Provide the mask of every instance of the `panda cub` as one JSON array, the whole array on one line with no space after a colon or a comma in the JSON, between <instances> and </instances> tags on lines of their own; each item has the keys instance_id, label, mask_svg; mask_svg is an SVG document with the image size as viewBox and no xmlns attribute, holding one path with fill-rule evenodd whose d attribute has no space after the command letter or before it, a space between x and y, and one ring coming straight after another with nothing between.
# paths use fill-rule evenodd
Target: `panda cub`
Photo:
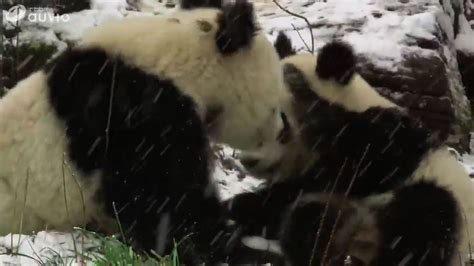
<instances>
[{"instance_id":1,"label":"panda cub","mask_svg":"<svg viewBox=\"0 0 474 266\"><path fill-rule=\"evenodd\" d=\"M129 18L99 26L86 35L80 45L64 52L46 67L22 81L0 100L0 231L0 235L12 232L29 232L48 228L60 230L91 224L106 232L117 232L119 221L126 235L135 246L146 251L153 249L160 254L167 254L175 241L185 240L180 246L181 259L197 254L199 258L210 257L227 239L214 183L210 180L211 162L208 136L242 149L253 149L278 142L277 137L283 126L279 110L279 95L284 93L282 73L277 53L256 24L252 4L241 0L215 9L184 0L185 9L168 16Z\"/></svg>"},{"instance_id":2,"label":"panda cub","mask_svg":"<svg viewBox=\"0 0 474 266\"><path fill-rule=\"evenodd\" d=\"M466 258L470 232L474 231L474 190L467 173L441 142L413 122L407 111L383 97L355 72L356 58L350 46L344 43L335 41L327 44L319 51L318 56L300 54L296 55L291 48L291 42L283 35L279 35L276 45L282 60L286 84L292 96L288 106L288 124L292 129L292 138L284 149L285 157L277 163L265 161L265 152L242 154L242 161L249 171L270 181L268 187L257 192L238 195L230 203L230 210L233 217L247 234L260 234L263 228L267 237L280 239L284 253L294 265L307 265L309 261L341 266L347 255L354 256L367 265L460 265ZM367 239L360 243L357 236L365 235L362 228L372 228L372 234L366 234ZM362 243L368 244L372 247L365 251Z\"/></svg>"}]
</instances>

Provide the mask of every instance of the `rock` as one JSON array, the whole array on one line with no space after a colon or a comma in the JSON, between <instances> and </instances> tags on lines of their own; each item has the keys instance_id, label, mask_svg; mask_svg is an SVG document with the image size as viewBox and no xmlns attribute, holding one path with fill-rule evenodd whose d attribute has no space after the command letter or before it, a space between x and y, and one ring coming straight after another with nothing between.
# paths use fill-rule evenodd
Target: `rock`
<instances>
[{"instance_id":1,"label":"rock","mask_svg":"<svg viewBox=\"0 0 474 266\"><path fill-rule=\"evenodd\" d=\"M451 126L455 121L455 111L451 99L449 85L450 87L449 78L443 61L439 55L434 53L430 56L424 57L416 56L416 54L410 54L405 57L397 71L390 70L378 67L370 62L370 59L362 57L361 62L359 66L361 75L371 84L377 88L381 93L401 106L407 107L414 115L418 117L425 126L433 131L433 133L438 133L440 138L447 139Z\"/></svg>"}]
</instances>

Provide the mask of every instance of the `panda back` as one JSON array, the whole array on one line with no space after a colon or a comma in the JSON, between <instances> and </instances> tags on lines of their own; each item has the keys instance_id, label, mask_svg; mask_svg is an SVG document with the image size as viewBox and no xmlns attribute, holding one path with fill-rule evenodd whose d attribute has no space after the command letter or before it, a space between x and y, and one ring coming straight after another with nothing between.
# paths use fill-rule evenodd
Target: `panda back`
<instances>
[{"instance_id":1,"label":"panda back","mask_svg":"<svg viewBox=\"0 0 474 266\"><path fill-rule=\"evenodd\" d=\"M100 208L92 198L99 187L98 179L86 179L69 159L67 151L68 140L65 135L65 126L58 118L49 101L48 93L47 76L43 71L39 71L19 83L0 100L0 149L1 153L0 168L0 210L2 214L0 221L0 235L12 232L18 232L20 228L20 214L25 213L22 226L23 232L43 229L47 227L60 230L71 224L82 225L86 221L91 219ZM84 213L84 205L89 206Z\"/></svg>"}]
</instances>

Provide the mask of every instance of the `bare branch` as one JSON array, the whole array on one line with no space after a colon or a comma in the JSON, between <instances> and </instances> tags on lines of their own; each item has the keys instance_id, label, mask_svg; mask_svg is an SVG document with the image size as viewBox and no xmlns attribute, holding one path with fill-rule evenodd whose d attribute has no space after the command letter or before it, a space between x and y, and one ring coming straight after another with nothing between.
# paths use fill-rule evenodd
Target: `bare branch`
<instances>
[{"instance_id":1,"label":"bare branch","mask_svg":"<svg viewBox=\"0 0 474 266\"><path fill-rule=\"evenodd\" d=\"M303 16L290 11L279 4L277 0L273 0L274 3L282 10L287 13L291 15L299 18L304 20L308 26L309 32L310 30L311 40L311 49L307 48L310 53L314 53L314 38L312 29L311 25L309 21L306 17Z\"/></svg>"},{"instance_id":2,"label":"bare branch","mask_svg":"<svg viewBox=\"0 0 474 266\"><path fill-rule=\"evenodd\" d=\"M291 24L293 28L297 33L299 37L309 52L311 52L311 50L306 42L302 36L299 31L300 30L296 28L293 23Z\"/></svg>"}]
</instances>

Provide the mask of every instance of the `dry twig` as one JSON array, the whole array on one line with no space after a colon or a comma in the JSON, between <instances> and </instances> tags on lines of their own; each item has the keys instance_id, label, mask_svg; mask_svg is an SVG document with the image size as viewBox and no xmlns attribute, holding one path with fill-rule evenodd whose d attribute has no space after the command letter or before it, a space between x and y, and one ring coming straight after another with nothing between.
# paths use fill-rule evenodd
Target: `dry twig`
<instances>
[{"instance_id":1,"label":"dry twig","mask_svg":"<svg viewBox=\"0 0 474 266\"><path fill-rule=\"evenodd\" d=\"M311 38L311 48L310 50L308 46L307 48L310 53L314 53L314 38L312 29L311 25L309 21L306 17L303 16L290 11L279 4L277 0L273 0L273 1L280 9L293 16L303 19L306 23L310 32ZM300 37L301 39L301 34ZM303 41L305 44L304 40Z\"/></svg>"}]
</instances>

